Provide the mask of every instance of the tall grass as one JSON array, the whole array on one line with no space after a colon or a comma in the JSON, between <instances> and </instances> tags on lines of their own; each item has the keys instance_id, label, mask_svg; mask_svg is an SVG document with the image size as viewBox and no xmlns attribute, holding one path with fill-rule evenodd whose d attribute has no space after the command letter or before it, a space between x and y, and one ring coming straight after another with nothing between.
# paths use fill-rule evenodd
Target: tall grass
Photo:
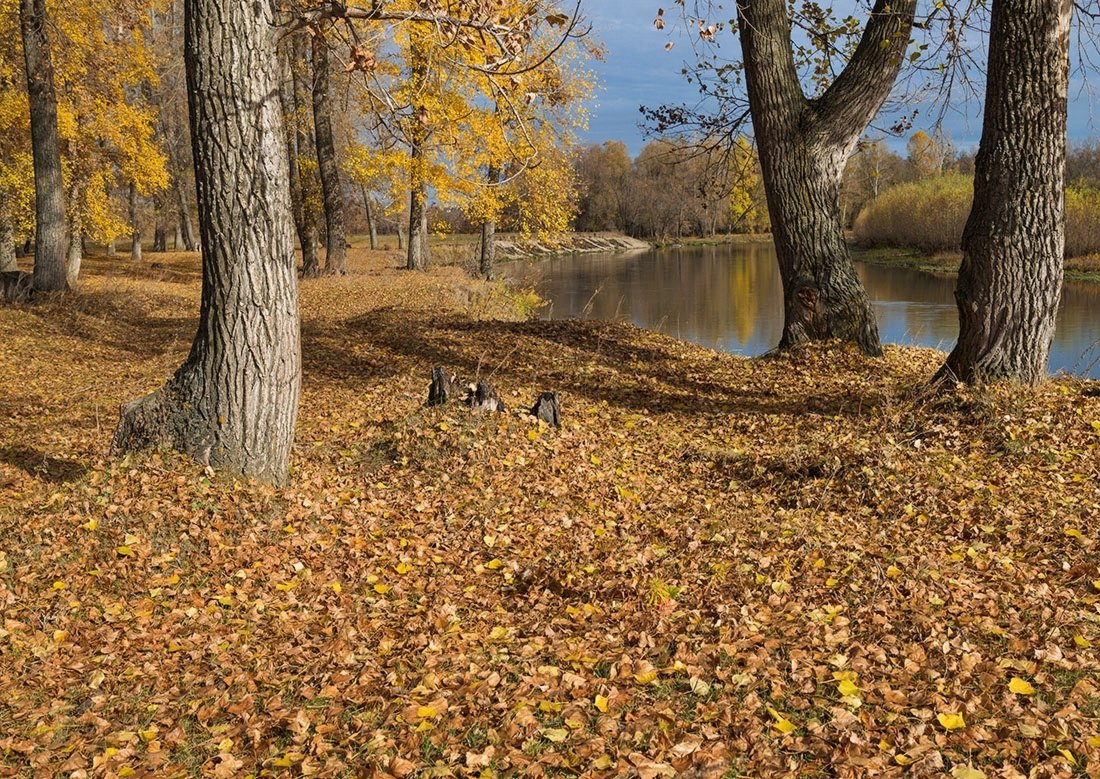
<instances>
[{"instance_id":1,"label":"tall grass","mask_svg":"<svg viewBox=\"0 0 1100 779\"><path fill-rule=\"evenodd\" d=\"M963 229L971 207L973 192L973 181L971 176L950 172L944 176L896 185L887 189L861 211L854 223L855 240L862 246L911 248L930 254L941 251L957 251L960 246ZM1084 185L1072 185L1066 191L1066 214L1065 257L1070 258L1100 253L1100 190Z\"/></svg>"}]
</instances>

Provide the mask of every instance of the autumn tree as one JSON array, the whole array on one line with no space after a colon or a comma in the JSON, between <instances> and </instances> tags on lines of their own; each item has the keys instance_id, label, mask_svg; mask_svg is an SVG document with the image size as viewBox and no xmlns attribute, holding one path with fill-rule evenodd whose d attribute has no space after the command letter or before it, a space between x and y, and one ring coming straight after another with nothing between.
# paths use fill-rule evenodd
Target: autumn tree
<instances>
[{"instance_id":1,"label":"autumn tree","mask_svg":"<svg viewBox=\"0 0 1100 779\"><path fill-rule=\"evenodd\" d=\"M291 233L286 148L282 127L275 51L276 21L271 4L243 0L188 0L185 6L185 56L203 258L203 283L199 327L188 358L160 390L124 406L113 441L116 452L161 445L181 450L222 470L278 483L287 477L300 383L300 360L296 278Z\"/></svg>"},{"instance_id":2,"label":"autumn tree","mask_svg":"<svg viewBox=\"0 0 1100 779\"><path fill-rule=\"evenodd\" d=\"M992 6L983 130L975 165L974 202L962 239L963 258L956 289L960 326L959 339L939 375L964 381L1011 380L1035 385L1045 377L1063 280L1065 147L1066 143L1069 26L1073 10L1072 0L995 0Z\"/></svg>"},{"instance_id":3,"label":"autumn tree","mask_svg":"<svg viewBox=\"0 0 1100 779\"><path fill-rule=\"evenodd\" d=\"M707 137L724 132L731 140L747 113L751 117L784 290L784 328L779 347L790 347L810 340L833 339L853 343L868 354L881 354L877 325L867 294L855 273L844 238L839 202L839 186L845 163L859 139L888 96L906 55L917 0L875 1L861 30L854 16L838 24L833 20L831 6L815 3L789 4L784 0L738 0L737 25L741 56L737 62L708 66L716 85L709 93L719 105L716 112L694 111L673 107L649 111L649 118L659 131L687 126L705 129ZM704 42L716 41L724 27L699 18L692 20ZM792 14L795 10L810 40L798 45L792 35ZM798 64L809 62L811 94L805 92ZM748 111L740 106L738 85L743 74ZM837 43L844 40L859 41L849 50ZM832 68L836 58L845 61L838 73ZM656 24L664 26L663 13Z\"/></svg>"},{"instance_id":4,"label":"autumn tree","mask_svg":"<svg viewBox=\"0 0 1100 779\"><path fill-rule=\"evenodd\" d=\"M312 81L312 99L316 154L322 190L326 231L326 247L325 270L327 274L341 275L347 273L347 262L344 197L341 183L333 125L329 44L324 40L324 32L322 28L313 31L311 43Z\"/></svg>"},{"instance_id":5,"label":"autumn tree","mask_svg":"<svg viewBox=\"0 0 1100 779\"><path fill-rule=\"evenodd\" d=\"M70 286L66 269L67 231L55 78L50 40L47 32L49 25L44 0L20 0L19 8L30 111L30 126L36 198L35 215L35 256L33 286L38 291L64 291Z\"/></svg>"}]
</instances>

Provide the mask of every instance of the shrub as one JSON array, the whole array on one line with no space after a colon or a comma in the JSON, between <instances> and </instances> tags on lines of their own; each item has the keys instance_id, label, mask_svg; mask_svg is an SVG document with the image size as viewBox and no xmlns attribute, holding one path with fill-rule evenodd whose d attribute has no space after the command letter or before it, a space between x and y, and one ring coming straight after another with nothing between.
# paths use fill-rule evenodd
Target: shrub
<instances>
[{"instance_id":1,"label":"shrub","mask_svg":"<svg viewBox=\"0 0 1100 779\"><path fill-rule=\"evenodd\" d=\"M963 228L971 207L973 188L972 177L954 173L893 186L884 191L861 211L854 223L854 233L857 242L864 246L913 248L929 253L959 248Z\"/></svg>"},{"instance_id":2,"label":"shrub","mask_svg":"<svg viewBox=\"0 0 1100 779\"><path fill-rule=\"evenodd\" d=\"M931 254L938 251L957 251L960 246L963 229L971 207L973 184L972 176L951 173L944 176L896 185L887 189L861 211L854 223L855 241L862 246L912 248ZM1100 253L1100 190L1083 185L1072 185L1066 193L1065 257L1070 258Z\"/></svg>"}]
</instances>

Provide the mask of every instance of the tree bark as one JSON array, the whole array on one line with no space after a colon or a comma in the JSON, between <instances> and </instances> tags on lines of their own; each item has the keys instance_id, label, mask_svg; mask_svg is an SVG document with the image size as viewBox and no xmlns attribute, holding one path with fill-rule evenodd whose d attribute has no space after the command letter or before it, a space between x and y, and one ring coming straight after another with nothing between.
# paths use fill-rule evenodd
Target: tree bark
<instances>
[{"instance_id":1,"label":"tree bark","mask_svg":"<svg viewBox=\"0 0 1100 779\"><path fill-rule=\"evenodd\" d=\"M143 258L142 236L138 208L137 191L136 186L132 181L129 187L129 217L131 228L131 261L136 262L141 262Z\"/></svg>"},{"instance_id":2,"label":"tree bark","mask_svg":"<svg viewBox=\"0 0 1100 779\"><path fill-rule=\"evenodd\" d=\"M20 16L28 90L32 152L36 198L35 256L33 286L36 291L62 291L67 289L65 189L63 185L54 72L48 36L45 0L20 0Z\"/></svg>"},{"instance_id":3,"label":"tree bark","mask_svg":"<svg viewBox=\"0 0 1100 779\"><path fill-rule=\"evenodd\" d=\"M369 246L371 250L377 250L377 221L375 216L373 202L368 193L365 186L361 186L361 191L364 204L365 214L368 226L369 238Z\"/></svg>"},{"instance_id":4,"label":"tree bark","mask_svg":"<svg viewBox=\"0 0 1100 779\"><path fill-rule=\"evenodd\" d=\"M78 279L84 252L84 244L82 203L83 199L82 186L73 186L70 193L70 203L69 242L67 251L66 270L66 278L68 286L73 287Z\"/></svg>"},{"instance_id":5,"label":"tree bark","mask_svg":"<svg viewBox=\"0 0 1100 779\"><path fill-rule=\"evenodd\" d=\"M415 105L409 128L408 137L410 152L410 171L409 226L407 245L407 270L424 270L427 265L425 246L427 238L424 230L426 201L426 146L428 134L428 111L423 105ZM415 96L424 93L427 74L427 65L418 44L412 44L410 53L412 89Z\"/></svg>"},{"instance_id":6,"label":"tree bark","mask_svg":"<svg viewBox=\"0 0 1100 779\"><path fill-rule=\"evenodd\" d=\"M965 381L1009 380L1034 385L1045 379L1063 279L1064 223L1064 178L1067 112L1069 27L1073 9L1072 0L995 0L992 6L983 130L975 165L974 202L962 238L963 256L956 291L960 322L960 338L938 375Z\"/></svg>"},{"instance_id":7,"label":"tree bark","mask_svg":"<svg viewBox=\"0 0 1100 779\"><path fill-rule=\"evenodd\" d=\"M158 220L155 225L153 246L152 251L155 253L163 253L167 251L167 230L163 222Z\"/></svg>"},{"instance_id":8,"label":"tree bark","mask_svg":"<svg viewBox=\"0 0 1100 779\"><path fill-rule=\"evenodd\" d=\"M185 58L203 259L203 283L199 327L188 358L161 390L125 406L112 446L116 452L157 445L177 448L222 471L282 483L287 477L300 388L300 357L297 285L290 215L286 149L279 106L274 40L277 30L273 4L239 0L185 0Z\"/></svg>"},{"instance_id":9,"label":"tree bark","mask_svg":"<svg viewBox=\"0 0 1100 779\"><path fill-rule=\"evenodd\" d=\"M481 243L479 263L479 274L486 279L491 279L494 273L495 257L495 248L496 222L495 218L486 220L482 225L481 236ZM490 164L487 171L487 185L492 188L499 184L499 172L496 167Z\"/></svg>"},{"instance_id":10,"label":"tree bark","mask_svg":"<svg viewBox=\"0 0 1100 779\"><path fill-rule=\"evenodd\" d=\"M836 339L855 344L867 354L881 355L878 330L867 293L855 273L844 239L839 202L840 177L855 144L890 92L908 44L916 0L876 0L859 45L843 71L821 97L807 100L802 90L792 55L790 23L785 0L738 0L739 28L750 108L784 291L785 320L780 349L815 340Z\"/></svg>"},{"instance_id":11,"label":"tree bark","mask_svg":"<svg viewBox=\"0 0 1100 779\"><path fill-rule=\"evenodd\" d=\"M7 216L0 214L0 273L15 272L19 270L16 254L16 249L12 222Z\"/></svg>"},{"instance_id":12,"label":"tree bark","mask_svg":"<svg viewBox=\"0 0 1100 779\"><path fill-rule=\"evenodd\" d=\"M298 36L291 48L291 80L296 154L290 161L296 166L301 191L299 201L302 211L302 225L299 235L303 262L302 275L307 278L319 277L321 270L317 249L318 245L318 217L314 205L319 193L319 186L312 165L303 165L307 161L315 160L313 133L305 120L307 109L306 82L300 71L306 62L306 44L304 36Z\"/></svg>"},{"instance_id":13,"label":"tree bark","mask_svg":"<svg viewBox=\"0 0 1100 779\"><path fill-rule=\"evenodd\" d=\"M347 246L344 215L344 201L337 159L332 123L330 63L328 44L320 33L312 37L313 90L312 95L317 158L321 181L326 225L326 245L325 274L344 275L347 271Z\"/></svg>"}]
</instances>

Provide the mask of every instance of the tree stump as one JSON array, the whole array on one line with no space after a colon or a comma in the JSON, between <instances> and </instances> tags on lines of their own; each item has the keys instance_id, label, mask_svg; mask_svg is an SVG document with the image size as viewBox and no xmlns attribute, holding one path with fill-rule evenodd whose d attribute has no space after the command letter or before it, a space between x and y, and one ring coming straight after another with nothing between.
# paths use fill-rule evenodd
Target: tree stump
<instances>
[{"instance_id":1,"label":"tree stump","mask_svg":"<svg viewBox=\"0 0 1100 779\"><path fill-rule=\"evenodd\" d=\"M450 400L455 390L455 377L439 365L432 368L432 375L427 404L431 406L443 405Z\"/></svg>"},{"instance_id":2,"label":"tree stump","mask_svg":"<svg viewBox=\"0 0 1100 779\"><path fill-rule=\"evenodd\" d=\"M495 388L485 380L480 380L472 391L468 394L466 402L474 409L484 411L506 412L506 407Z\"/></svg>"},{"instance_id":3,"label":"tree stump","mask_svg":"<svg viewBox=\"0 0 1100 779\"><path fill-rule=\"evenodd\" d=\"M560 402L556 393L552 392L542 392L529 413L539 419L556 428L560 428Z\"/></svg>"},{"instance_id":4,"label":"tree stump","mask_svg":"<svg viewBox=\"0 0 1100 779\"><path fill-rule=\"evenodd\" d=\"M0 298L3 302L12 303L24 302L30 298L32 290L32 274L19 271L0 272Z\"/></svg>"}]
</instances>

